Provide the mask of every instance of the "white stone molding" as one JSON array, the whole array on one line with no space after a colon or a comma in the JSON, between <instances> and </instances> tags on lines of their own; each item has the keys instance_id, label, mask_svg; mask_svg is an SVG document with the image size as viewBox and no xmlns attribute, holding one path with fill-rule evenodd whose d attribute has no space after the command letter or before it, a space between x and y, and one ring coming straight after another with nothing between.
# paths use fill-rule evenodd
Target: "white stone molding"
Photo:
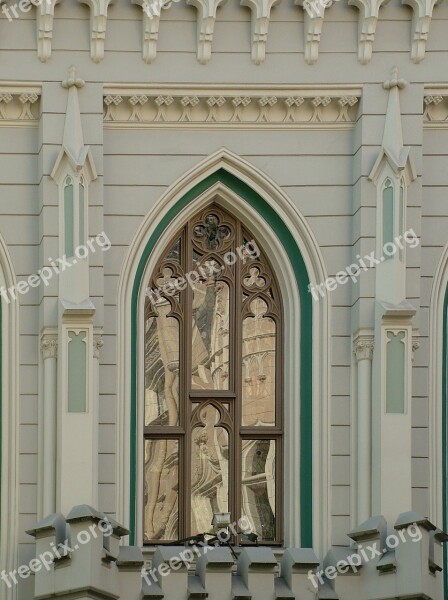
<instances>
[{"instance_id":1,"label":"white stone molding","mask_svg":"<svg viewBox=\"0 0 448 600\"><path fill-rule=\"evenodd\" d=\"M31 86L26 85L14 84L9 85L5 84L0 86L0 127L5 126L35 126L38 124L39 112L39 103L41 92L41 88L35 85Z\"/></svg>"},{"instance_id":2,"label":"white stone molding","mask_svg":"<svg viewBox=\"0 0 448 600\"><path fill-rule=\"evenodd\" d=\"M418 336L413 336L412 339L412 362L416 361L415 360L415 354L420 347L420 341Z\"/></svg>"},{"instance_id":3,"label":"white stone molding","mask_svg":"<svg viewBox=\"0 0 448 600\"><path fill-rule=\"evenodd\" d=\"M88 225L89 190L91 182L98 178L92 152L89 146L84 144L84 140L79 103L78 92L84 85L84 81L77 76L75 67L71 66L66 80L62 82L62 87L68 90L67 106L61 148L51 172L51 177L58 186L59 204L59 248L60 256L66 255L70 257L65 245L66 239L72 239L72 253L77 247L86 244L86 234L89 230ZM61 271L59 279L59 297L78 305L89 297L89 254L82 259L78 260L71 268ZM69 184L72 189L72 216L67 222L65 216L65 189ZM81 193L84 201L80 203ZM70 236L68 227L72 231Z\"/></svg>"},{"instance_id":4,"label":"white stone molding","mask_svg":"<svg viewBox=\"0 0 448 600\"><path fill-rule=\"evenodd\" d=\"M104 57L104 48L107 25L107 15L109 6L116 0L78 0L79 2L87 5L90 10L90 52L93 62L98 63L102 61Z\"/></svg>"},{"instance_id":5,"label":"white stone molding","mask_svg":"<svg viewBox=\"0 0 448 600\"><path fill-rule=\"evenodd\" d=\"M398 70L395 66L392 70L392 78L383 84L383 88L389 92L389 94L382 144L380 152L368 178L376 184L382 183L386 163L392 171L394 179L400 181L403 177L406 187L416 179L416 172L413 160L410 154L410 148L404 146L403 139L399 93L407 84L406 80L398 78Z\"/></svg>"},{"instance_id":6,"label":"white stone molding","mask_svg":"<svg viewBox=\"0 0 448 600\"><path fill-rule=\"evenodd\" d=\"M442 2L442 0L402 0L402 4L409 5L413 10L413 21L412 28L413 36L412 43L411 58L414 63L419 63L424 59L431 21L434 7Z\"/></svg>"},{"instance_id":7,"label":"white stone molding","mask_svg":"<svg viewBox=\"0 0 448 600\"><path fill-rule=\"evenodd\" d=\"M58 341L57 334L44 334L41 339L41 350L44 360L52 358L57 358L58 346Z\"/></svg>"},{"instance_id":8,"label":"white stone molding","mask_svg":"<svg viewBox=\"0 0 448 600\"><path fill-rule=\"evenodd\" d=\"M119 399L117 418L118 441L117 506L117 518L128 524L129 515L130 405L130 354L131 338L130 325L131 295L136 269L146 243L163 217L186 192L215 171L224 168L260 193L273 205L298 242L312 284L325 280L326 271L319 247L306 221L285 194L260 171L242 158L224 149L212 155L178 179L163 195L143 220L131 244L122 269L118 290L119 327L118 331ZM295 359L300 338L300 322L293 316L298 314L300 302L289 260L275 233L254 209L227 188L218 183L194 201L172 220L158 242L158 247L162 249L188 217L213 199L217 199L248 226L259 241L264 240L264 247L278 277L284 303L285 319L293 325L285 332L285 398L298 398L300 379ZM322 553L328 546L330 527L330 507L328 389L329 372L328 357L328 302L325 298L313 307L313 465L313 488L314 506L313 517L314 547L317 553ZM300 540L300 526L297 502L300 492L299 474L297 469L299 432L297 428L300 421L297 402L286 402L286 454L284 499L285 503L285 544L294 544ZM138 515L143 497L143 483L140 478L136 491ZM143 276L144 281L154 267L157 253L152 253ZM144 298L141 293L138 308L140 319ZM142 535L141 526L137 533L136 544L140 543ZM142 456L140 435L137 456ZM138 339L138 349L142 349L142 335ZM142 367L141 363L137 381L141 381Z\"/></svg>"},{"instance_id":9,"label":"white stone molding","mask_svg":"<svg viewBox=\"0 0 448 600\"><path fill-rule=\"evenodd\" d=\"M341 129L353 127L356 122L360 89L321 89L314 91L304 88L291 88L275 86L268 90L257 87L237 89L224 86L212 86L199 88L192 86L175 86L160 88L156 86L127 87L128 86L106 86L104 101L104 122L107 127L119 127L176 128L183 127L190 128L205 127L235 129L270 128L274 129L331 128Z\"/></svg>"},{"instance_id":10,"label":"white stone molding","mask_svg":"<svg viewBox=\"0 0 448 600\"><path fill-rule=\"evenodd\" d=\"M356 7L360 10L358 25L358 59L361 64L365 65L369 63L372 56L373 46L379 14L380 7L388 2L388 0L349 0L348 4Z\"/></svg>"},{"instance_id":11,"label":"white stone molding","mask_svg":"<svg viewBox=\"0 0 448 600\"><path fill-rule=\"evenodd\" d=\"M372 457L372 364L374 349L374 337L373 330L358 330L353 339L353 353L356 363L356 399L353 405L354 414L350 425L355 428L356 433L354 437L354 459L356 463L356 523L364 522L371 514L371 502L372 498L371 487Z\"/></svg>"},{"instance_id":12,"label":"white stone molding","mask_svg":"<svg viewBox=\"0 0 448 600\"><path fill-rule=\"evenodd\" d=\"M424 128L448 129L448 86L441 87L437 86L426 86L425 91L423 113Z\"/></svg>"},{"instance_id":13,"label":"white stone molding","mask_svg":"<svg viewBox=\"0 0 448 600\"><path fill-rule=\"evenodd\" d=\"M37 45L38 58L42 62L46 62L51 58L53 33L54 11L56 4L58 4L60 0L45 0L36 5Z\"/></svg>"},{"instance_id":14,"label":"white stone molding","mask_svg":"<svg viewBox=\"0 0 448 600\"><path fill-rule=\"evenodd\" d=\"M77 76L76 68L72 65L69 69L68 78L62 82L62 87L68 90L68 96L62 145L61 149L51 173L51 178L58 183L67 175L67 166L72 175L79 178L83 174L88 181L95 180L97 176L92 154L89 146L84 145L82 126L79 106L78 91L86 84L83 80Z\"/></svg>"},{"instance_id":15,"label":"white stone molding","mask_svg":"<svg viewBox=\"0 0 448 600\"><path fill-rule=\"evenodd\" d=\"M95 332L93 340L93 354L94 358L98 360L100 357L100 353L104 345L103 337L102 334L96 334Z\"/></svg>"},{"instance_id":16,"label":"white stone molding","mask_svg":"<svg viewBox=\"0 0 448 600\"><path fill-rule=\"evenodd\" d=\"M429 334L430 346L429 369L430 376L429 383L429 432L430 446L429 463L430 467L428 488L429 492L429 500L430 518L439 518L443 520L446 508L443 504L443 483L445 475L443 471L443 453L447 451L443 446L443 408L442 404L443 392L443 363L444 309L445 295L448 289L448 242L442 252L434 276L430 304L430 323Z\"/></svg>"},{"instance_id":17,"label":"white stone molding","mask_svg":"<svg viewBox=\"0 0 448 600\"><path fill-rule=\"evenodd\" d=\"M105 110L104 121L111 121L115 120L115 114L114 107L118 106L124 99L119 95L111 95L109 94L104 97Z\"/></svg>"},{"instance_id":18,"label":"white stone molding","mask_svg":"<svg viewBox=\"0 0 448 600\"><path fill-rule=\"evenodd\" d=\"M305 60L307 64L312 65L316 63L318 59L319 49L326 7L332 3L327 0L295 0L295 4L303 7L304 13L304 29L305 51Z\"/></svg>"},{"instance_id":19,"label":"white stone molding","mask_svg":"<svg viewBox=\"0 0 448 600\"><path fill-rule=\"evenodd\" d=\"M135 95L131 96L128 100L132 107L132 113L130 117L130 121L142 121L143 119L141 112L141 108L148 100L148 96L144 95Z\"/></svg>"},{"instance_id":20,"label":"white stone molding","mask_svg":"<svg viewBox=\"0 0 448 600\"><path fill-rule=\"evenodd\" d=\"M361 335L355 338L353 345L353 353L356 360L358 362L362 360L373 360L374 340L373 334L369 335Z\"/></svg>"},{"instance_id":21,"label":"white stone molding","mask_svg":"<svg viewBox=\"0 0 448 600\"><path fill-rule=\"evenodd\" d=\"M142 7L142 18L143 52L142 50L143 59L147 64L151 63L155 60L157 53L157 44L159 35L160 15L160 8L155 1L151 3L149 0L132 0L132 3Z\"/></svg>"},{"instance_id":22,"label":"white stone molding","mask_svg":"<svg viewBox=\"0 0 448 600\"><path fill-rule=\"evenodd\" d=\"M197 25L197 58L200 64L207 64L211 58L212 46L216 18L218 8L224 4L227 0L187 0L187 4L194 6L198 10Z\"/></svg>"},{"instance_id":23,"label":"white stone molding","mask_svg":"<svg viewBox=\"0 0 448 600\"><path fill-rule=\"evenodd\" d=\"M19 488L19 385L20 381L19 372L19 303L13 301L9 303L2 301L1 343L2 349L2 370L0 384L2 393L1 438L0 489L0 571L10 572L17 568L17 547L19 536L18 496ZM15 286L17 282L11 257L6 244L0 234L0 287L8 288ZM18 593L17 586L13 585L10 589L5 584L1 592L3 600L16 600Z\"/></svg>"},{"instance_id":24,"label":"white stone molding","mask_svg":"<svg viewBox=\"0 0 448 600\"><path fill-rule=\"evenodd\" d=\"M252 15L251 24L252 50L251 54L254 64L259 65L263 63L265 59L266 47L268 35L270 16L272 8L279 3L280 0L241 0L241 5L250 8Z\"/></svg>"},{"instance_id":25,"label":"white stone molding","mask_svg":"<svg viewBox=\"0 0 448 600\"><path fill-rule=\"evenodd\" d=\"M56 435L57 405L57 371L58 337L57 333L44 332L41 337L41 350L43 358L43 369L42 420L42 451L41 488L40 492L42 516L46 516L55 512L56 508L56 455L57 439Z\"/></svg>"}]
</instances>

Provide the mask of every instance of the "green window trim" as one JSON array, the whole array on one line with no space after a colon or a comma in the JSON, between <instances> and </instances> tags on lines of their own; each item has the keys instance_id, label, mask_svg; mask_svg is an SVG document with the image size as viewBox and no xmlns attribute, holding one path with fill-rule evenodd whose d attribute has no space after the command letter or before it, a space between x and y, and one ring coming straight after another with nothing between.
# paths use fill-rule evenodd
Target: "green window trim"
<instances>
[{"instance_id":1,"label":"green window trim","mask_svg":"<svg viewBox=\"0 0 448 600\"><path fill-rule=\"evenodd\" d=\"M294 237L280 217L264 198L234 175L221 168L196 185L178 200L159 223L146 245L138 265L132 291L131 306L131 410L130 487L130 545L135 544L136 513L137 449L137 402L138 352L137 343L138 321L138 302L145 266L161 235L171 221L192 201L219 181L237 194L259 213L276 233L290 259L295 275L300 297L300 315L301 329L300 352L301 357L300 370L300 412L301 416L300 431L300 499L301 547L313 548L312 516L313 512L313 496L312 492L313 478L312 445L312 298L308 291L309 278L304 261Z\"/></svg>"}]
</instances>

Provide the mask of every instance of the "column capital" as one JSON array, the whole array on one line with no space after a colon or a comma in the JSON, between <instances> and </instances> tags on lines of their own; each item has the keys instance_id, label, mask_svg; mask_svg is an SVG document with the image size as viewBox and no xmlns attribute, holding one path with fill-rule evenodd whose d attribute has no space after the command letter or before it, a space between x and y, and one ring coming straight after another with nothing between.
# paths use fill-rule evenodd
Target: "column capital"
<instances>
[{"instance_id":1,"label":"column capital","mask_svg":"<svg viewBox=\"0 0 448 600\"><path fill-rule=\"evenodd\" d=\"M58 338L57 334L43 334L41 338L41 349L43 356L44 360L51 358L57 358L58 348Z\"/></svg>"},{"instance_id":2,"label":"column capital","mask_svg":"<svg viewBox=\"0 0 448 600\"><path fill-rule=\"evenodd\" d=\"M98 360L100 356L100 352L104 344L102 334L94 334L93 346L93 350L94 358Z\"/></svg>"},{"instance_id":3,"label":"column capital","mask_svg":"<svg viewBox=\"0 0 448 600\"><path fill-rule=\"evenodd\" d=\"M362 360L373 360L374 340L373 336L362 335L356 338L353 343L353 352L354 356L358 362Z\"/></svg>"},{"instance_id":4,"label":"column capital","mask_svg":"<svg viewBox=\"0 0 448 600\"><path fill-rule=\"evenodd\" d=\"M419 349L420 345L419 337L415 336L413 336L412 339L412 362L414 362L415 356L415 352Z\"/></svg>"}]
</instances>

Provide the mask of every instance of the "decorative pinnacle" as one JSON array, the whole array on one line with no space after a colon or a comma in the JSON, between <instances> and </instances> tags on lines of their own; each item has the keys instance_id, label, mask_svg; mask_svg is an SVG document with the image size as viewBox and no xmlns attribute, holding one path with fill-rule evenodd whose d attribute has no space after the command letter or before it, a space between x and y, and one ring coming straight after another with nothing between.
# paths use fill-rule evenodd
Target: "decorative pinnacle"
<instances>
[{"instance_id":1,"label":"decorative pinnacle","mask_svg":"<svg viewBox=\"0 0 448 600\"><path fill-rule=\"evenodd\" d=\"M405 88L407 84L407 81L403 79L399 79L398 76L398 68L394 67L391 72L392 76L392 77L389 81L384 82L383 87L385 90L389 90L397 86L400 90L401 89Z\"/></svg>"},{"instance_id":2,"label":"decorative pinnacle","mask_svg":"<svg viewBox=\"0 0 448 600\"><path fill-rule=\"evenodd\" d=\"M68 71L68 78L62 82L62 88L68 89L74 86L81 89L85 85L85 81L77 76L76 66L71 65Z\"/></svg>"}]
</instances>

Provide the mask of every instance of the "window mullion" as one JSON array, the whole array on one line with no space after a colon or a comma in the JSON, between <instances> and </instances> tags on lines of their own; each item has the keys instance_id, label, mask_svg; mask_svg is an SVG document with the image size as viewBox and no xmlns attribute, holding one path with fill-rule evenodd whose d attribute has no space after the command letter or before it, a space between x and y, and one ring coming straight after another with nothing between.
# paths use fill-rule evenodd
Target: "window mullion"
<instances>
[{"instance_id":1,"label":"window mullion","mask_svg":"<svg viewBox=\"0 0 448 600\"><path fill-rule=\"evenodd\" d=\"M235 304L234 323L234 345L233 360L234 380L236 399L235 399L233 440L234 450L233 479L234 483L233 496L233 512L234 520L237 521L241 518L241 512L242 508L241 504L242 484L241 438L240 434L242 419L242 316L241 261L237 260L235 264L234 279L234 299ZM238 223L235 242L236 247L241 247L243 240L241 225Z\"/></svg>"},{"instance_id":2,"label":"window mullion","mask_svg":"<svg viewBox=\"0 0 448 600\"><path fill-rule=\"evenodd\" d=\"M182 492L184 496L182 500L183 511L183 515L180 515L180 521L183 522L183 533L184 537L191 535L191 523L192 519L191 508L191 459L192 447L191 416L192 412L190 395L191 387L192 357L192 312L193 290L188 284L183 294L184 298L184 332L183 341L184 347L183 376L183 391L182 396L184 407L185 431L183 449L183 465ZM191 241L191 222L188 222L184 232L184 251L183 255L184 265L184 272L187 273L191 271L193 267L193 253Z\"/></svg>"}]
</instances>

